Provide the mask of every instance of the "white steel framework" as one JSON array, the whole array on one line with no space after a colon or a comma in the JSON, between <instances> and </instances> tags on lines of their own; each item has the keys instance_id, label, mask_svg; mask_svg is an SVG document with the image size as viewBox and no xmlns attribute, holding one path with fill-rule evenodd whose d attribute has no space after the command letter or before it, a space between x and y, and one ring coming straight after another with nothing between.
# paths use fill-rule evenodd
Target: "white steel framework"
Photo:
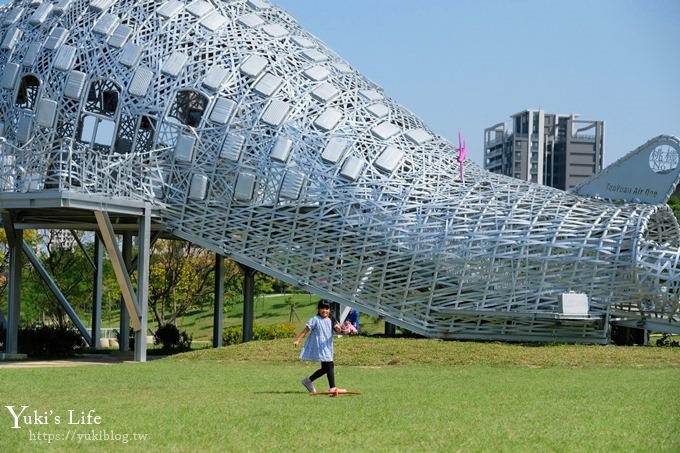
<instances>
[{"instance_id":1,"label":"white steel framework","mask_svg":"<svg viewBox=\"0 0 680 453\"><path fill-rule=\"evenodd\" d=\"M607 202L485 172L474 163L465 163L462 181L454 147L304 29L287 13L264 0L72 0L48 1L20 0L3 7L0 13L0 118L4 140L0 162L0 191L7 193L51 192L74 193L152 203L157 222L168 232L271 275L429 337L544 341L607 342L611 317L640 322L653 319L674 329L678 323L678 224L666 205ZM559 310L559 296L570 291L588 294L588 312L568 315ZM679 150L677 138L663 137L665 141Z\"/></svg>"}]
</instances>

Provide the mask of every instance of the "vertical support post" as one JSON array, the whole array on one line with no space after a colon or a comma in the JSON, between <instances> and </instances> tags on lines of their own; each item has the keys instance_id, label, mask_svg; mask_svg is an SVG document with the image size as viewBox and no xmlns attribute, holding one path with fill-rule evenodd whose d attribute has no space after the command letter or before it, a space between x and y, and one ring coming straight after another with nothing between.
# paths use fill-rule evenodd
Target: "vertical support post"
<instances>
[{"instance_id":1,"label":"vertical support post","mask_svg":"<svg viewBox=\"0 0 680 453\"><path fill-rule=\"evenodd\" d=\"M124 352L129 351L129 333L130 325L129 314L126 308L122 295L121 295L119 303L120 313L119 322L120 338L119 351ZM128 232L123 233L122 252L123 260L128 274L131 274L132 260L132 234Z\"/></svg>"},{"instance_id":2,"label":"vertical support post","mask_svg":"<svg viewBox=\"0 0 680 453\"><path fill-rule=\"evenodd\" d=\"M607 345L612 343L612 327L610 323L611 320L610 305L607 305L606 311L605 313L603 329L604 337L606 340Z\"/></svg>"},{"instance_id":3,"label":"vertical support post","mask_svg":"<svg viewBox=\"0 0 680 453\"><path fill-rule=\"evenodd\" d=\"M244 307L243 311L242 342L247 342L252 341L253 337L254 313L254 277L257 271L245 265L240 265L244 277L243 294L243 301Z\"/></svg>"},{"instance_id":4,"label":"vertical support post","mask_svg":"<svg viewBox=\"0 0 680 453\"><path fill-rule=\"evenodd\" d=\"M342 322L341 317L341 306L338 302L330 301L331 311L330 310L331 317L338 321L338 322Z\"/></svg>"},{"instance_id":5,"label":"vertical support post","mask_svg":"<svg viewBox=\"0 0 680 453\"><path fill-rule=\"evenodd\" d=\"M151 233L151 211L150 206L146 204L144 210L144 214L140 219L140 221L137 245L138 249L137 264L137 307L139 315L140 329L135 332L135 361L146 362L148 307L149 262Z\"/></svg>"},{"instance_id":6,"label":"vertical support post","mask_svg":"<svg viewBox=\"0 0 680 453\"><path fill-rule=\"evenodd\" d=\"M9 264L10 276L8 286L8 314L6 335L5 352L8 354L18 354L18 334L20 319L20 306L21 284L23 230L6 231L13 234L12 239L8 233L8 237L10 260Z\"/></svg>"},{"instance_id":7,"label":"vertical support post","mask_svg":"<svg viewBox=\"0 0 680 453\"><path fill-rule=\"evenodd\" d=\"M103 249L100 237L95 234L94 247L94 264L93 291L92 297L93 299L92 320L91 331L92 346L96 349L101 349L101 344L100 340L101 334L101 320L102 308L103 286Z\"/></svg>"},{"instance_id":8,"label":"vertical support post","mask_svg":"<svg viewBox=\"0 0 680 453\"><path fill-rule=\"evenodd\" d=\"M224 257L219 254L215 254L215 277L214 300L213 333L213 347L216 348L222 346L223 311L224 307Z\"/></svg>"},{"instance_id":9,"label":"vertical support post","mask_svg":"<svg viewBox=\"0 0 680 453\"><path fill-rule=\"evenodd\" d=\"M384 331L386 336L390 337L394 337L396 334L396 326L393 324L386 321L385 322Z\"/></svg>"}]
</instances>

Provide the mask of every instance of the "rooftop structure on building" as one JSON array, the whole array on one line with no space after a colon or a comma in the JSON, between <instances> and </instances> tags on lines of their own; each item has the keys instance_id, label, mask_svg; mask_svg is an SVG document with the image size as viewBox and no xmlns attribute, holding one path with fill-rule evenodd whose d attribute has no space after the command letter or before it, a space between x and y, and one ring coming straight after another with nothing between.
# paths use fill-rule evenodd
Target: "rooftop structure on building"
<instances>
[{"instance_id":1,"label":"rooftop structure on building","mask_svg":"<svg viewBox=\"0 0 680 453\"><path fill-rule=\"evenodd\" d=\"M542 109L522 111L513 115L509 126L503 121L484 130L485 170L565 190L574 188L603 169L604 143L604 121L581 120L578 114L567 115L546 113Z\"/></svg>"}]
</instances>

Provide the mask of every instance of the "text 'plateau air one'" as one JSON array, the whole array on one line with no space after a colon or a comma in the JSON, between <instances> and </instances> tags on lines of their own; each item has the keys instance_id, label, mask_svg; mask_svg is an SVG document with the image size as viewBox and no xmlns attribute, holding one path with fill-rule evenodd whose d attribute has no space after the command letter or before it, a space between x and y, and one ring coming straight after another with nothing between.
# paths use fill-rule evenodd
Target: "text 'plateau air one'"
<instances>
[{"instance_id":1,"label":"text 'plateau air one'","mask_svg":"<svg viewBox=\"0 0 680 453\"><path fill-rule=\"evenodd\" d=\"M4 138L0 158L0 209L15 197L33 193L75 194L153 203L155 221L169 233L322 296L350 306L421 335L437 338L608 343L612 323L678 331L679 226L665 203L678 181L680 141L671 135L654 138L571 193L486 172L476 164L457 160L456 146L442 138L303 28L287 13L265 0L71 0L49 1L24 0L11 2L0 10L0 133Z\"/></svg>"}]
</instances>

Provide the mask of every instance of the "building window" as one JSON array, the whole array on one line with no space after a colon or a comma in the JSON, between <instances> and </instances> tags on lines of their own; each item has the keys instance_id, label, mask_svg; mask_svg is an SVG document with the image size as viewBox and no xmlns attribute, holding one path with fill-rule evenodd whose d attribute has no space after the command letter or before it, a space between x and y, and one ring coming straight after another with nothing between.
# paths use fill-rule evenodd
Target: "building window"
<instances>
[{"instance_id":1,"label":"building window","mask_svg":"<svg viewBox=\"0 0 680 453\"><path fill-rule=\"evenodd\" d=\"M91 82L84 109L88 112L114 118L117 111L120 88L112 81L103 79L99 79Z\"/></svg>"},{"instance_id":2,"label":"building window","mask_svg":"<svg viewBox=\"0 0 680 453\"><path fill-rule=\"evenodd\" d=\"M134 152L138 153L148 151L153 148L156 119L145 115L135 116L121 115L118 121L118 132L115 144L115 151L118 153L125 153Z\"/></svg>"},{"instance_id":3,"label":"building window","mask_svg":"<svg viewBox=\"0 0 680 453\"><path fill-rule=\"evenodd\" d=\"M153 147L153 141L155 130L155 119L147 116L142 116L137 130L137 134L135 151L140 152L151 150Z\"/></svg>"},{"instance_id":4,"label":"building window","mask_svg":"<svg viewBox=\"0 0 680 453\"><path fill-rule=\"evenodd\" d=\"M15 101L16 107L32 110L34 109L40 86L40 81L36 76L28 74L22 77Z\"/></svg>"},{"instance_id":5,"label":"building window","mask_svg":"<svg viewBox=\"0 0 680 453\"><path fill-rule=\"evenodd\" d=\"M168 116L175 118L184 124L195 128L199 126L208 103L208 97L198 92L191 90L181 90L176 93L175 99Z\"/></svg>"},{"instance_id":6,"label":"building window","mask_svg":"<svg viewBox=\"0 0 680 453\"><path fill-rule=\"evenodd\" d=\"M110 120L100 118L99 116L84 114L81 118L81 126L80 141L89 144L95 149L109 150L113 144L115 122Z\"/></svg>"},{"instance_id":7,"label":"building window","mask_svg":"<svg viewBox=\"0 0 680 453\"><path fill-rule=\"evenodd\" d=\"M113 146L116 133L116 117L118 109L118 104L120 87L112 81L104 79L98 79L91 82L89 88L88 93L79 122L79 132L78 137L81 142L89 144L92 149L110 151Z\"/></svg>"}]
</instances>

